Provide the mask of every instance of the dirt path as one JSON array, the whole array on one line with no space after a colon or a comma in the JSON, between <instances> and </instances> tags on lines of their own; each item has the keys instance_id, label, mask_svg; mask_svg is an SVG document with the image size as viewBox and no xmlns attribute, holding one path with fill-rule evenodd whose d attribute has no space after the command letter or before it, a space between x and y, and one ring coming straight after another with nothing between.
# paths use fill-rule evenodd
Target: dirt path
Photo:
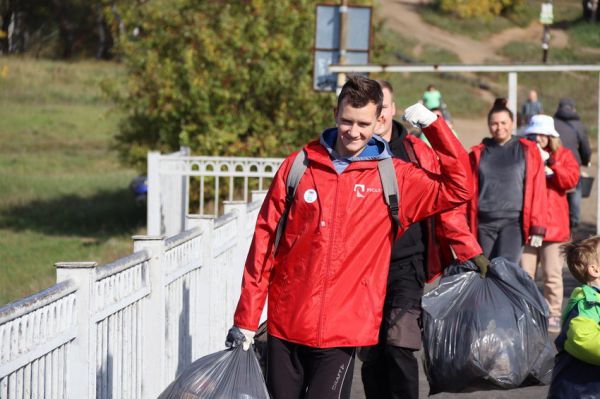
<instances>
[{"instance_id":1,"label":"dirt path","mask_svg":"<svg viewBox=\"0 0 600 399\"><path fill-rule=\"evenodd\" d=\"M418 6L428 3L428 0L380 0L381 7L380 12L384 17L389 28L415 40L415 46L426 44L433 45L456 53L462 62L468 64L476 64L507 61L502 57L497 55L496 51L508 43L514 41L541 41L543 28L541 24L536 21L526 28L511 28L494 35L483 41L472 39L468 37L446 31L436 27L429 25L422 20L418 12ZM568 37L562 30L552 30L551 47L556 48L563 47L568 44Z\"/></svg>"}]
</instances>

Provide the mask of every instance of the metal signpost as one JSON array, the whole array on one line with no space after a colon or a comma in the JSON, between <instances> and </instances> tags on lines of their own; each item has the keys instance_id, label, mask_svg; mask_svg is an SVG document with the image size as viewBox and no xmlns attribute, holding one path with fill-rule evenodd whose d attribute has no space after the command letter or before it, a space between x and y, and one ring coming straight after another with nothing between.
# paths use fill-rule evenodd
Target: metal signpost
<instances>
[{"instance_id":1,"label":"metal signpost","mask_svg":"<svg viewBox=\"0 0 600 399\"><path fill-rule=\"evenodd\" d=\"M371 39L371 7L347 6L347 0L343 0L342 5L316 5L316 32L314 54L313 89L319 91L336 91L340 81L343 86L345 75L329 72L329 66L333 64L368 64Z\"/></svg>"}]
</instances>

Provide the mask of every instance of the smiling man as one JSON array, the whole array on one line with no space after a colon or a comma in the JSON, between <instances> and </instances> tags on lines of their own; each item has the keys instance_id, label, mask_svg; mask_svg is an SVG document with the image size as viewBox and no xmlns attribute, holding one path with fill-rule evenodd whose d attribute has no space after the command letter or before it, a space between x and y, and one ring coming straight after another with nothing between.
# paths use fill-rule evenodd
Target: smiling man
<instances>
[{"instance_id":1,"label":"smiling man","mask_svg":"<svg viewBox=\"0 0 600 399\"><path fill-rule=\"evenodd\" d=\"M468 156L443 120L418 103L406 110L406 119L422 127L440 161L440 174L427 172L412 164L391 158L386 142L373 133L379 128L383 97L379 83L366 77L352 76L342 88L334 114L336 127L324 131L319 141L310 142L304 148L308 165L298 184L295 197L290 204L285 230L275 252L274 245L278 224L286 208L287 177L298 153L291 154L282 164L273 181L260 211L244 271L241 295L226 342L227 346L250 347L268 294L268 361L267 384L272 398L349 398L356 347L377 344L384 299L391 247L396 230L400 234L418 220L464 203L471 195ZM378 165L381 160L392 162L399 193L397 212L399 225L394 225L384 198L382 182Z\"/></svg>"}]
</instances>

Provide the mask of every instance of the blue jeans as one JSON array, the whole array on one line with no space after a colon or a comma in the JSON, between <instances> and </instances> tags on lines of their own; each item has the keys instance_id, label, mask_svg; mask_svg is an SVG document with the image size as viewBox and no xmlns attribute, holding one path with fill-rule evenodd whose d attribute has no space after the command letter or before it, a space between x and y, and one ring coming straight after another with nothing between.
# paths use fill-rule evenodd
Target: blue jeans
<instances>
[{"instance_id":1,"label":"blue jeans","mask_svg":"<svg viewBox=\"0 0 600 399\"><path fill-rule=\"evenodd\" d=\"M568 193L567 198L569 206L569 210L570 228L572 229L578 226L580 222L580 212L582 197L582 185L580 178L574 191Z\"/></svg>"}]
</instances>

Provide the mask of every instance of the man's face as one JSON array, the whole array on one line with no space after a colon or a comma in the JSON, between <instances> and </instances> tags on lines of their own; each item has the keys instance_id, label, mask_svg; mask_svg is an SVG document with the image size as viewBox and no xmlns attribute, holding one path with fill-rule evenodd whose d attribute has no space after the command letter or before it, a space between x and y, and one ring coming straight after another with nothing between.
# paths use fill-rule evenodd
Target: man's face
<instances>
[{"instance_id":1,"label":"man's face","mask_svg":"<svg viewBox=\"0 0 600 399\"><path fill-rule=\"evenodd\" d=\"M338 128L338 133L335 148L336 152L345 157L352 157L360 154L379 126L376 106L372 101L363 107L357 108L347 104L343 101L340 109L336 109L335 116L336 124Z\"/></svg>"},{"instance_id":2,"label":"man's face","mask_svg":"<svg viewBox=\"0 0 600 399\"><path fill-rule=\"evenodd\" d=\"M386 141L390 141L391 137L392 129L392 124L393 118L396 112L395 105L392 94L387 88L383 88L383 105L381 113L379 119L380 127L375 133L383 137Z\"/></svg>"}]
</instances>

